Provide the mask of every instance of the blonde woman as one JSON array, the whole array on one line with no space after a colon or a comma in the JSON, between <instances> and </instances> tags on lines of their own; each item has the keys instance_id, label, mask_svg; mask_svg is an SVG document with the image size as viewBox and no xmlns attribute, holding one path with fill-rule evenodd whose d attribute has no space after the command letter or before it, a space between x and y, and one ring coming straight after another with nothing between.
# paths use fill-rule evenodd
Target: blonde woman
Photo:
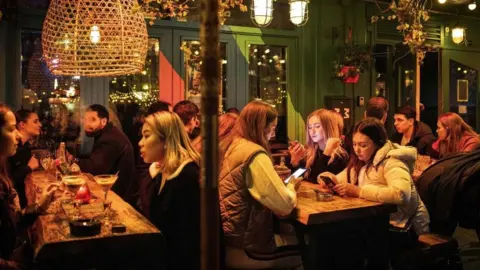
<instances>
[{"instance_id":1,"label":"blonde woman","mask_svg":"<svg viewBox=\"0 0 480 270\"><path fill-rule=\"evenodd\" d=\"M432 156L436 158L441 158L454 153L475 151L480 145L480 140L478 135L458 114L449 112L441 115L438 120L437 127L438 140L432 144L433 153Z\"/></svg>"},{"instance_id":2,"label":"blonde woman","mask_svg":"<svg viewBox=\"0 0 480 270\"><path fill-rule=\"evenodd\" d=\"M199 170L200 157L192 146L181 119L175 113L163 111L146 117L142 130L142 138L139 143L141 156L146 163L151 163L150 172L153 180L151 194L148 202L142 201L141 203L149 204L149 211L148 215L152 223L160 229L165 237L167 254L166 259L167 269L199 269L200 259L200 237L199 233L200 223L200 207Z\"/></svg>"},{"instance_id":3,"label":"blonde woman","mask_svg":"<svg viewBox=\"0 0 480 270\"><path fill-rule=\"evenodd\" d=\"M289 151L291 159L290 162L293 167L303 167L307 168L304 178L310 182L317 183L317 176L326 171L336 174L340 172L346 167L348 160L348 155L341 145L341 138L342 134L343 120L336 112L324 109L320 109L311 113L307 119L306 132L307 134L305 150L301 144L293 145L289 147Z\"/></svg>"}]
</instances>

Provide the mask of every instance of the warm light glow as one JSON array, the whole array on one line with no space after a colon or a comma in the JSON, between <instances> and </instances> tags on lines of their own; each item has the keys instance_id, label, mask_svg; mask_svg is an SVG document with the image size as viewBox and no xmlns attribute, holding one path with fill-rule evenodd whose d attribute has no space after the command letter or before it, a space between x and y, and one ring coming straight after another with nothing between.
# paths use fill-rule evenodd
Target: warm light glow
<instances>
[{"instance_id":1,"label":"warm light glow","mask_svg":"<svg viewBox=\"0 0 480 270\"><path fill-rule=\"evenodd\" d=\"M259 26L268 26L271 22L273 18L273 0L252 0L252 4L253 8L252 9L254 22Z\"/></svg>"},{"instance_id":2,"label":"warm light glow","mask_svg":"<svg viewBox=\"0 0 480 270\"><path fill-rule=\"evenodd\" d=\"M438 0L439 5L440 4L442 4L446 3L447 0Z\"/></svg>"},{"instance_id":3,"label":"warm light glow","mask_svg":"<svg viewBox=\"0 0 480 270\"><path fill-rule=\"evenodd\" d=\"M471 2L468 6L469 10L475 10L476 8L476 1Z\"/></svg>"},{"instance_id":4,"label":"warm light glow","mask_svg":"<svg viewBox=\"0 0 480 270\"><path fill-rule=\"evenodd\" d=\"M95 25L91 27L90 37L90 41L95 44L100 42L100 34L99 27Z\"/></svg>"},{"instance_id":5,"label":"warm light glow","mask_svg":"<svg viewBox=\"0 0 480 270\"><path fill-rule=\"evenodd\" d=\"M309 1L307 0L291 0L290 3L290 21L294 24L298 26L304 25L308 19L308 5Z\"/></svg>"},{"instance_id":6,"label":"warm light glow","mask_svg":"<svg viewBox=\"0 0 480 270\"><path fill-rule=\"evenodd\" d=\"M465 29L461 27L455 27L452 31L452 39L455 44L459 44L463 42L464 40L465 33Z\"/></svg>"}]
</instances>

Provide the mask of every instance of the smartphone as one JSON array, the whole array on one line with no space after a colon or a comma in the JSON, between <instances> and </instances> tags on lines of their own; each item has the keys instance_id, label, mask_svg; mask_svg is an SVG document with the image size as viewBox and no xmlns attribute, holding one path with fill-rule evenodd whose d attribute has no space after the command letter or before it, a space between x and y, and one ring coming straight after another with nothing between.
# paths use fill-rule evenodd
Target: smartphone
<instances>
[{"instance_id":1,"label":"smartphone","mask_svg":"<svg viewBox=\"0 0 480 270\"><path fill-rule=\"evenodd\" d=\"M330 190L335 194L337 194L335 190L334 189L335 185L336 185L330 177L323 176L319 176L320 178L325 184L328 188Z\"/></svg>"},{"instance_id":2,"label":"smartphone","mask_svg":"<svg viewBox=\"0 0 480 270\"><path fill-rule=\"evenodd\" d=\"M290 176L286 179L284 181L285 184L288 184L292 176L296 178L297 178L303 175L306 171L306 169L304 168L300 168L298 169Z\"/></svg>"}]
</instances>

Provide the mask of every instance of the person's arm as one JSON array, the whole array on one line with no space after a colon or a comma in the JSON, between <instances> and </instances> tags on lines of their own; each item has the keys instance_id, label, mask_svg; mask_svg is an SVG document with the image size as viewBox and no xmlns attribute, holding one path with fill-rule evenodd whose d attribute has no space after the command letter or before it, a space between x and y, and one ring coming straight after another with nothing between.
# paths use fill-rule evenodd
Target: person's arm
<instances>
[{"instance_id":1,"label":"person's arm","mask_svg":"<svg viewBox=\"0 0 480 270\"><path fill-rule=\"evenodd\" d=\"M280 216L285 216L291 213L294 208L295 208L297 200L295 188L295 183L291 182L285 185L274 169L271 159L264 153L260 153L254 157L248 167L246 175L246 181L248 189L252 197L263 205L271 210L276 214Z\"/></svg>"},{"instance_id":2,"label":"person's arm","mask_svg":"<svg viewBox=\"0 0 480 270\"><path fill-rule=\"evenodd\" d=\"M14 183L23 183L25 180L28 174L32 172L32 169L27 165L23 165L16 167L14 163L16 162L13 158L13 157L8 159L9 171L11 176Z\"/></svg>"},{"instance_id":3,"label":"person's arm","mask_svg":"<svg viewBox=\"0 0 480 270\"><path fill-rule=\"evenodd\" d=\"M411 178L409 170L405 163L395 158L389 158L385 163L383 174L383 176L386 182L386 186L382 186L370 184L363 185L360 189L360 198L368 200L394 204L399 205L405 205L410 201L411 191Z\"/></svg>"},{"instance_id":4,"label":"person's arm","mask_svg":"<svg viewBox=\"0 0 480 270\"><path fill-rule=\"evenodd\" d=\"M107 171L111 169L114 165L117 159L118 151L116 147L117 142L104 140L101 140L95 143L90 155L87 157L82 157L78 159L78 164L82 171L89 173L93 175L103 174Z\"/></svg>"},{"instance_id":5,"label":"person's arm","mask_svg":"<svg viewBox=\"0 0 480 270\"><path fill-rule=\"evenodd\" d=\"M429 135L424 136L420 139L418 144L417 146L418 154L423 155L430 155L428 154L432 152L432 146L436 139L433 134L429 134Z\"/></svg>"},{"instance_id":6,"label":"person's arm","mask_svg":"<svg viewBox=\"0 0 480 270\"><path fill-rule=\"evenodd\" d=\"M472 137L467 140L466 141L463 148L462 147L461 152L469 152L474 150L478 148L480 143L480 141L478 137Z\"/></svg>"}]
</instances>

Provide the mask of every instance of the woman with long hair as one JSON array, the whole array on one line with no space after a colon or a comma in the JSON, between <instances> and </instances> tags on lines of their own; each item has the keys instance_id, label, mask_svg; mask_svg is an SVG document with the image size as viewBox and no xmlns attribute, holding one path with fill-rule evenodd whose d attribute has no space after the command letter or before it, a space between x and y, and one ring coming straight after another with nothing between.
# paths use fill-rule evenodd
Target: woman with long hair
<instances>
[{"instance_id":1,"label":"woman with long hair","mask_svg":"<svg viewBox=\"0 0 480 270\"><path fill-rule=\"evenodd\" d=\"M221 115L220 115L218 119L218 141L220 142L224 140L231 132L232 131L236 121L238 119L238 115L233 113L225 113ZM202 149L202 136L198 136L193 140L192 144L195 149L197 152L201 153Z\"/></svg>"},{"instance_id":2,"label":"woman with long hair","mask_svg":"<svg viewBox=\"0 0 480 270\"><path fill-rule=\"evenodd\" d=\"M257 269L274 268L280 266L284 268L297 266L301 261L299 257L289 257L269 260L257 255L275 254L284 249L275 244L275 237L273 231L273 214L284 216L290 214L296 205L296 191L298 179L291 179L286 185L280 178L274 168L270 155L269 140L274 136L277 123L277 111L270 105L260 101L251 101L242 111L230 135L225 138L220 144L221 167L219 177L219 197L221 214L226 246L226 263L227 267L243 269Z\"/></svg>"},{"instance_id":3,"label":"woman with long hair","mask_svg":"<svg viewBox=\"0 0 480 270\"><path fill-rule=\"evenodd\" d=\"M319 175L331 178L336 184L334 189L337 194L397 205L398 211L390 215L390 225L407 231L411 225L418 236L429 231L429 215L416 190L410 174L413 170L414 163L416 159L416 148L400 146L389 141L383 124L378 119L368 118L356 124L353 131L353 143L354 153L351 157L347 168L339 174L325 173ZM325 186L319 176L318 184Z\"/></svg>"},{"instance_id":4,"label":"woman with long hair","mask_svg":"<svg viewBox=\"0 0 480 270\"><path fill-rule=\"evenodd\" d=\"M160 229L165 237L167 254L166 259L167 269L200 269L200 188L199 184L200 170L200 156L193 148L179 116L172 112L164 111L146 117L142 130L142 138L139 143L141 156L146 163L151 163L150 172L153 182L150 196L145 196L149 201L142 201L141 204L148 204L148 216L152 223Z\"/></svg>"},{"instance_id":5,"label":"woman with long hair","mask_svg":"<svg viewBox=\"0 0 480 270\"><path fill-rule=\"evenodd\" d=\"M438 140L432 144L432 148L434 152L433 157L437 158L441 158L453 153L468 152L477 149L480 145L480 140L478 135L458 114L449 112L441 115L438 120L437 125Z\"/></svg>"},{"instance_id":6,"label":"woman with long hair","mask_svg":"<svg viewBox=\"0 0 480 270\"><path fill-rule=\"evenodd\" d=\"M312 183L316 183L317 177L320 173L327 171L335 174L340 172L346 167L348 160L348 155L345 149L341 146L342 138L343 120L336 112L324 109L320 109L311 113L307 118L306 133L306 149L303 151L303 146L299 144L293 145L289 147L290 161L293 167L304 167L308 170L305 174L305 179Z\"/></svg>"},{"instance_id":7,"label":"woman with long hair","mask_svg":"<svg viewBox=\"0 0 480 270\"><path fill-rule=\"evenodd\" d=\"M16 128L16 119L14 113L6 106L0 103L0 269L23 269L29 261L21 261L17 258L12 257L14 249L19 248L17 238L17 228L27 226L32 223L40 212L48 208L53 194L59 185L51 185L46 188L36 203L28 206L24 209L20 209L19 200L17 194L7 172L6 165L7 158L15 155L21 135Z\"/></svg>"}]
</instances>

